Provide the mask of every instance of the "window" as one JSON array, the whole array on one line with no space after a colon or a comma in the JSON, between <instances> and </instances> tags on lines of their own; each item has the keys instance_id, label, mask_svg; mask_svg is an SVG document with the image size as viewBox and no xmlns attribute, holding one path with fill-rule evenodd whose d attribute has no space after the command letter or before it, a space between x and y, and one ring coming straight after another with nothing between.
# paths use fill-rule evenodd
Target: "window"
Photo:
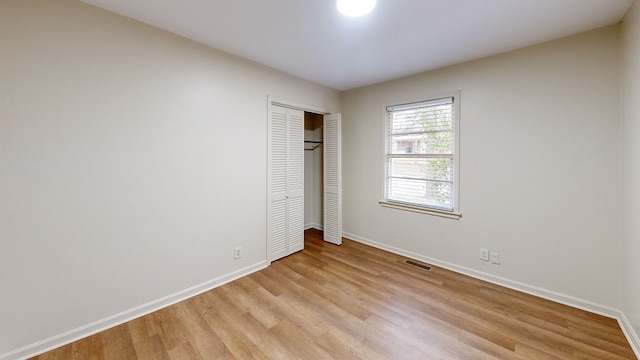
<instances>
[{"instance_id":1,"label":"window","mask_svg":"<svg viewBox=\"0 0 640 360\"><path fill-rule=\"evenodd\" d=\"M388 206L406 208L425 212L446 213L459 217L458 210L458 113L456 103L459 96L455 95L430 100L390 106L386 108L387 117L386 122L385 183L384 199L381 203Z\"/></svg>"}]
</instances>

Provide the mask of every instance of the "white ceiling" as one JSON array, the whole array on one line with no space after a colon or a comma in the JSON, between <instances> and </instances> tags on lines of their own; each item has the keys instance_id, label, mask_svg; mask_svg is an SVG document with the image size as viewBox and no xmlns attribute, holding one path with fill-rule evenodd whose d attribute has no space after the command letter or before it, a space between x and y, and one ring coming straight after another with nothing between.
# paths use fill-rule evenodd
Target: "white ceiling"
<instances>
[{"instance_id":1,"label":"white ceiling","mask_svg":"<svg viewBox=\"0 0 640 360\"><path fill-rule=\"evenodd\" d=\"M210 46L338 90L346 90L511 50L615 23L621 20L633 0L379 0L373 12L363 18L348 18L339 14L333 0L84 0L88 3L169 31Z\"/></svg>"}]
</instances>

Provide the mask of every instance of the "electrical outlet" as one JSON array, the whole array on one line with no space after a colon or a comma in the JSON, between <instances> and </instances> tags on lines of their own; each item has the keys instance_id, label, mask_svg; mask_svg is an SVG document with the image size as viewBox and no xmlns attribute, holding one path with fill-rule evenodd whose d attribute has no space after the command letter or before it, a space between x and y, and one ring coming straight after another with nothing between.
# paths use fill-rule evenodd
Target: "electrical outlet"
<instances>
[{"instance_id":1,"label":"electrical outlet","mask_svg":"<svg viewBox=\"0 0 640 360\"><path fill-rule=\"evenodd\" d=\"M242 247L236 247L234 250L234 259L238 259L242 257Z\"/></svg>"},{"instance_id":2,"label":"electrical outlet","mask_svg":"<svg viewBox=\"0 0 640 360\"><path fill-rule=\"evenodd\" d=\"M480 259L484 261L489 261L489 250L480 248Z\"/></svg>"},{"instance_id":3,"label":"electrical outlet","mask_svg":"<svg viewBox=\"0 0 640 360\"><path fill-rule=\"evenodd\" d=\"M490 255L491 263L494 264L498 265L500 264L500 260L499 255L498 253L493 253L493 251Z\"/></svg>"}]
</instances>

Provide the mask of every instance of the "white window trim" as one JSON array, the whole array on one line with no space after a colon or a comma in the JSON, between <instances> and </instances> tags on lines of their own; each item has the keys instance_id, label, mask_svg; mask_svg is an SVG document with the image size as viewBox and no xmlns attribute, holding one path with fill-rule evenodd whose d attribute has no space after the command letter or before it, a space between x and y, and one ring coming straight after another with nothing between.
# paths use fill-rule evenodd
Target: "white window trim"
<instances>
[{"instance_id":1,"label":"white window trim","mask_svg":"<svg viewBox=\"0 0 640 360\"><path fill-rule=\"evenodd\" d=\"M460 219L462 216L460 205L460 105L461 100L460 91L452 91L443 93L431 94L425 96L391 101L383 104L381 108L382 120L382 135L383 139L382 158L382 184L380 205L389 208L414 212L447 218L452 219ZM387 128L387 108L404 104L428 102L434 99L446 98L447 97L453 97L454 119L454 158L453 185L454 189L453 204L453 210L449 211L430 207L422 206L387 200L386 197L386 167L388 143Z\"/></svg>"}]
</instances>

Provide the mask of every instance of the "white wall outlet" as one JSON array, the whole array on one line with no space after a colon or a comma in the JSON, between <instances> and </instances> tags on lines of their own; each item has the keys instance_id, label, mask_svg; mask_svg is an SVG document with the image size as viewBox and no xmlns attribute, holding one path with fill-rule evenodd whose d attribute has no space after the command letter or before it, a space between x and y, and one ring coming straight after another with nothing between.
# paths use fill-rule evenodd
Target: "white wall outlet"
<instances>
[{"instance_id":1,"label":"white wall outlet","mask_svg":"<svg viewBox=\"0 0 640 360\"><path fill-rule=\"evenodd\" d=\"M490 257L491 261L492 264L496 264L498 265L500 264L500 260L499 255L498 253L492 253L494 252L490 253Z\"/></svg>"},{"instance_id":2,"label":"white wall outlet","mask_svg":"<svg viewBox=\"0 0 640 360\"><path fill-rule=\"evenodd\" d=\"M480 248L480 259L484 261L489 261L489 250Z\"/></svg>"},{"instance_id":3,"label":"white wall outlet","mask_svg":"<svg viewBox=\"0 0 640 360\"><path fill-rule=\"evenodd\" d=\"M234 259L238 259L242 257L242 247L236 247L234 250Z\"/></svg>"}]
</instances>

